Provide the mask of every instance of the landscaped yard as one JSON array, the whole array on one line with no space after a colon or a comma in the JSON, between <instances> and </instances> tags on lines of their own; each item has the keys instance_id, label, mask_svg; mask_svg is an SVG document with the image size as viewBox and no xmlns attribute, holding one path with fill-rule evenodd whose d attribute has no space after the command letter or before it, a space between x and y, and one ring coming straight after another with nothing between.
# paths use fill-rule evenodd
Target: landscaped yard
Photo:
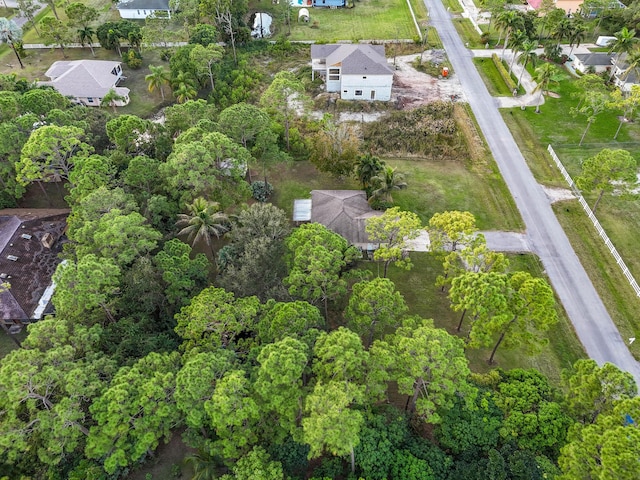
<instances>
[{"instance_id":1,"label":"landscaped yard","mask_svg":"<svg viewBox=\"0 0 640 480\"><path fill-rule=\"evenodd\" d=\"M502 78L492 58L486 57L477 57L472 59L479 73L486 85L489 92L492 96L508 96L512 95L512 91L507 86L505 82Z\"/></svg>"}]
</instances>

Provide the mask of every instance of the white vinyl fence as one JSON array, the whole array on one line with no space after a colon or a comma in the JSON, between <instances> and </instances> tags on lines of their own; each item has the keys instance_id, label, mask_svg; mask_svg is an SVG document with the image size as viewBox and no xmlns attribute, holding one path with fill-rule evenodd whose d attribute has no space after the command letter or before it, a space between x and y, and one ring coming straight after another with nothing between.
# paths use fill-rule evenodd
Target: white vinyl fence
<instances>
[{"instance_id":1,"label":"white vinyl fence","mask_svg":"<svg viewBox=\"0 0 640 480\"><path fill-rule=\"evenodd\" d=\"M548 145L548 151L568 184L577 197L584 210L611 253L631 286L635 290L636 295L640 297L640 288L637 282L631 273L615 247L595 216L572 179L557 156L551 145Z\"/></svg>"}]
</instances>

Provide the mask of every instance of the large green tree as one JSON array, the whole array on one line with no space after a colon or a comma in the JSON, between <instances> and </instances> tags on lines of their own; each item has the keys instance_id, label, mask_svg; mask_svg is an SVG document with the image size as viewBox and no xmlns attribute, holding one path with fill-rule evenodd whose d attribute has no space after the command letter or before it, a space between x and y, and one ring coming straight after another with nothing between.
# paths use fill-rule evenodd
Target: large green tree
<instances>
[{"instance_id":1,"label":"large green tree","mask_svg":"<svg viewBox=\"0 0 640 480\"><path fill-rule=\"evenodd\" d=\"M370 241L379 245L374 254L374 260L384 261L384 277L387 276L388 266L393 262L396 266L409 270L412 266L411 260L407 253L410 241L416 239L420 234L422 226L420 219L415 213L401 210L398 206L387 210L381 216L373 216L367 219L365 229Z\"/></svg>"},{"instance_id":2,"label":"large green tree","mask_svg":"<svg viewBox=\"0 0 640 480\"><path fill-rule=\"evenodd\" d=\"M628 151L620 149L604 149L594 156L585 160L582 165L582 173L576 180L576 185L581 189L589 192L595 190L599 190L598 196L592 208L593 212L595 213L599 203L605 193L610 193L617 189L626 192L633 188L637 182L638 165L636 160Z\"/></svg>"},{"instance_id":3,"label":"large green tree","mask_svg":"<svg viewBox=\"0 0 640 480\"><path fill-rule=\"evenodd\" d=\"M364 338L368 347L373 343L374 338L381 338L384 333L391 333L400 323L402 316L407 312L408 308L401 293L395 290L395 286L391 280L384 278L377 278L371 281L365 281L354 284L347 308L344 315L349 327Z\"/></svg>"},{"instance_id":4,"label":"large green tree","mask_svg":"<svg viewBox=\"0 0 640 480\"><path fill-rule=\"evenodd\" d=\"M111 475L120 467L127 467L155 449L161 439L168 441L172 430L180 422L180 414L175 405L174 394L176 382L176 375L180 367L180 357L177 352L167 353L157 353L153 352L136 362L132 367L121 367L102 395L94 401L90 409L96 425L91 427L86 448L86 457L100 459L104 462L104 470Z\"/></svg>"}]
</instances>

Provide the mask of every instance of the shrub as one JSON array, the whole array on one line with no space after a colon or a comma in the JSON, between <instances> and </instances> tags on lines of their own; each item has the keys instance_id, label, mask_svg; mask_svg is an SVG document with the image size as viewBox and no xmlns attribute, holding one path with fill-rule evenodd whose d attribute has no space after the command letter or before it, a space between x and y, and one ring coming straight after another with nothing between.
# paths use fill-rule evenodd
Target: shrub
<instances>
[{"instance_id":1,"label":"shrub","mask_svg":"<svg viewBox=\"0 0 640 480\"><path fill-rule=\"evenodd\" d=\"M492 54L492 59L497 69L508 88L511 92L516 89L516 85L503 63L500 59L496 53Z\"/></svg>"},{"instance_id":2,"label":"shrub","mask_svg":"<svg viewBox=\"0 0 640 480\"><path fill-rule=\"evenodd\" d=\"M127 53L125 57L125 62L128 67L132 69L139 69L142 65L142 58L140 54L131 48Z\"/></svg>"},{"instance_id":3,"label":"shrub","mask_svg":"<svg viewBox=\"0 0 640 480\"><path fill-rule=\"evenodd\" d=\"M251 185L252 197L256 200L264 203L272 194L274 190L272 185L268 182L260 181L254 181Z\"/></svg>"},{"instance_id":4,"label":"shrub","mask_svg":"<svg viewBox=\"0 0 640 480\"><path fill-rule=\"evenodd\" d=\"M163 61L169 61L172 55L172 53L171 49L167 48L160 50L160 59Z\"/></svg>"}]
</instances>

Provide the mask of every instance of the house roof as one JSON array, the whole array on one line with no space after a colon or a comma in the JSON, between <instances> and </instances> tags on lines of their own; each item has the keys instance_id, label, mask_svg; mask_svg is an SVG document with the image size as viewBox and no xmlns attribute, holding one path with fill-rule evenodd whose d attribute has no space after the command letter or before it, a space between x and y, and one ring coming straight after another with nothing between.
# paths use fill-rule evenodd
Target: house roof
<instances>
[{"instance_id":1,"label":"house roof","mask_svg":"<svg viewBox=\"0 0 640 480\"><path fill-rule=\"evenodd\" d=\"M393 75L393 71L387 62L385 55L384 45L356 44L329 44L325 45L311 45L311 55L312 59L325 59L327 66L342 66L342 74L347 74Z\"/></svg>"},{"instance_id":2,"label":"house roof","mask_svg":"<svg viewBox=\"0 0 640 480\"><path fill-rule=\"evenodd\" d=\"M617 75L617 78L621 80L624 79L624 83L629 84L638 84L638 76L636 71L637 70L633 69L626 74ZM625 72L629 68L629 64L627 60L627 53L620 53L619 56L616 67L622 72Z\"/></svg>"},{"instance_id":3,"label":"house roof","mask_svg":"<svg viewBox=\"0 0 640 480\"><path fill-rule=\"evenodd\" d=\"M10 283L10 289L0 295L0 319L24 320L32 318L40 300L51 282L52 276L59 262L58 255L61 251L63 234L66 227L66 219L69 213L69 209L0 209L0 281ZM51 249L43 246L42 239L48 232L55 241Z\"/></svg>"},{"instance_id":4,"label":"house roof","mask_svg":"<svg viewBox=\"0 0 640 480\"><path fill-rule=\"evenodd\" d=\"M319 223L344 237L349 242L353 244L368 244L368 239L365 230L366 220L371 217L381 215L383 213L370 208L364 191L352 190L314 190L310 193L312 197L311 214L311 222Z\"/></svg>"},{"instance_id":5,"label":"house roof","mask_svg":"<svg viewBox=\"0 0 640 480\"><path fill-rule=\"evenodd\" d=\"M576 54L575 57L579 60L586 66L603 66L601 65L610 66L611 62L612 55L605 53L590 53L586 54Z\"/></svg>"},{"instance_id":6,"label":"house roof","mask_svg":"<svg viewBox=\"0 0 640 480\"><path fill-rule=\"evenodd\" d=\"M74 97L90 97L103 98L113 87L118 95L129 95L130 89L116 86L120 77L112 72L121 63L112 61L88 60L76 60L74 61L60 61L54 62L44 75L52 80L45 82L39 82L40 85L51 85L62 95Z\"/></svg>"},{"instance_id":7,"label":"house roof","mask_svg":"<svg viewBox=\"0 0 640 480\"><path fill-rule=\"evenodd\" d=\"M162 10L169 11L169 0L123 0L118 3L116 8L119 10L135 10L139 9L146 10Z\"/></svg>"}]
</instances>

